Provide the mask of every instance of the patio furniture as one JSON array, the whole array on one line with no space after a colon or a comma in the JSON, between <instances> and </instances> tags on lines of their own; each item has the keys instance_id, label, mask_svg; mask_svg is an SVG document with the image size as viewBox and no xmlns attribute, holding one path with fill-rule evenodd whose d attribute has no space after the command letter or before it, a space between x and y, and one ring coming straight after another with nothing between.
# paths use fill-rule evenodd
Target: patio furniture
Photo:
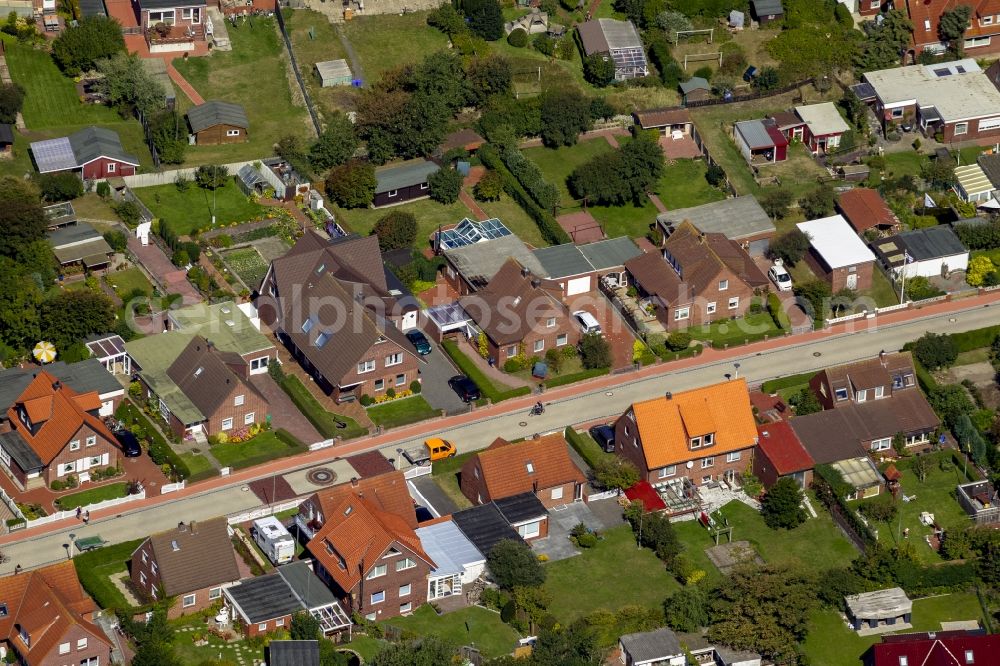
<instances>
[{"instance_id":1,"label":"patio furniture","mask_svg":"<svg viewBox=\"0 0 1000 666\"><path fill-rule=\"evenodd\" d=\"M105 546L108 542L98 535L76 539L74 543L75 547L81 552L85 552L97 549Z\"/></svg>"}]
</instances>

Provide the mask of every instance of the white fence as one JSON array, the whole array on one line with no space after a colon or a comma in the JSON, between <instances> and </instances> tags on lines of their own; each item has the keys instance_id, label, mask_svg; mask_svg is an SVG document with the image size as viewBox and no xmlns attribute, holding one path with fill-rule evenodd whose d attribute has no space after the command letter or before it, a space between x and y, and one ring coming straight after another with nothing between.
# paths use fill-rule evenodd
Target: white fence
<instances>
[{"instance_id":1,"label":"white fence","mask_svg":"<svg viewBox=\"0 0 1000 666\"><path fill-rule=\"evenodd\" d=\"M227 516L227 521L229 525L234 525L247 522L282 512L299 506L300 500L295 499L284 502L247 511Z\"/></svg>"},{"instance_id":2,"label":"white fence","mask_svg":"<svg viewBox=\"0 0 1000 666\"><path fill-rule=\"evenodd\" d=\"M0 498L12 513L14 517L23 521L26 520L22 512L13 499L0 487Z\"/></svg>"},{"instance_id":3,"label":"white fence","mask_svg":"<svg viewBox=\"0 0 1000 666\"><path fill-rule=\"evenodd\" d=\"M153 173L139 174L123 177L125 184L132 189L174 183L179 175L192 180L198 168L182 168ZM248 164L253 164L269 158L262 158L258 160L243 161L221 165L228 169L228 173L232 176L236 174L240 168Z\"/></svg>"},{"instance_id":4,"label":"white fence","mask_svg":"<svg viewBox=\"0 0 1000 666\"><path fill-rule=\"evenodd\" d=\"M138 493L124 497L111 499L81 507L81 511L86 512L91 512L110 507L138 500L145 499L146 495L145 488ZM65 511L59 511L47 516L25 522L25 528L27 529L76 516L76 508Z\"/></svg>"},{"instance_id":5,"label":"white fence","mask_svg":"<svg viewBox=\"0 0 1000 666\"><path fill-rule=\"evenodd\" d=\"M407 479L412 479L431 474L432 467L429 463L428 465L412 467L404 471L404 477Z\"/></svg>"},{"instance_id":6,"label":"white fence","mask_svg":"<svg viewBox=\"0 0 1000 666\"><path fill-rule=\"evenodd\" d=\"M314 443L309 445L309 450L312 451L320 450L326 448L331 447L335 444L335 439L329 439Z\"/></svg>"},{"instance_id":7,"label":"white fence","mask_svg":"<svg viewBox=\"0 0 1000 666\"><path fill-rule=\"evenodd\" d=\"M161 488L161 494L166 494L178 491L184 489L186 486L186 482L182 480L182 481L175 483L164 484Z\"/></svg>"},{"instance_id":8,"label":"white fence","mask_svg":"<svg viewBox=\"0 0 1000 666\"><path fill-rule=\"evenodd\" d=\"M854 313L840 317L830 318L824 322L828 326L864 318L873 318L881 314L910 308L915 303L911 301L875 309L871 311L866 310L859 313ZM917 303L923 304L940 300L944 300L947 296L941 296L922 300Z\"/></svg>"},{"instance_id":9,"label":"white fence","mask_svg":"<svg viewBox=\"0 0 1000 666\"><path fill-rule=\"evenodd\" d=\"M617 489L613 489L599 493L595 493L588 496L588 501L594 501L608 499L619 496L621 491Z\"/></svg>"}]
</instances>

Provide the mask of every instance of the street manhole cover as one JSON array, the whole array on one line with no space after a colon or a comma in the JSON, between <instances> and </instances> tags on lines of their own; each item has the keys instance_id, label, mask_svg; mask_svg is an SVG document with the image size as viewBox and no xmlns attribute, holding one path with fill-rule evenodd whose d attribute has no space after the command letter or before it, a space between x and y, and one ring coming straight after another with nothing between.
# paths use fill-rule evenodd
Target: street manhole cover
<instances>
[{"instance_id":1,"label":"street manhole cover","mask_svg":"<svg viewBox=\"0 0 1000 666\"><path fill-rule=\"evenodd\" d=\"M813 356L816 357L820 357L822 353L820 352L813 352Z\"/></svg>"},{"instance_id":2,"label":"street manhole cover","mask_svg":"<svg viewBox=\"0 0 1000 666\"><path fill-rule=\"evenodd\" d=\"M328 468L318 468L309 471L306 476L306 479L311 483L315 485L329 485L335 482L337 477L335 472Z\"/></svg>"}]
</instances>

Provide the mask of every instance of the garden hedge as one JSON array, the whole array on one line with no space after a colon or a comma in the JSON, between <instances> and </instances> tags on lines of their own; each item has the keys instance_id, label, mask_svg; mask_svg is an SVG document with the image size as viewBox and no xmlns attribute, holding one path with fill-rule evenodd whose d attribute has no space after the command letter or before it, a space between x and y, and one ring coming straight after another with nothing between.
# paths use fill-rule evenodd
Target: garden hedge
<instances>
[{"instance_id":1,"label":"garden hedge","mask_svg":"<svg viewBox=\"0 0 1000 666\"><path fill-rule=\"evenodd\" d=\"M564 433L564 437L577 452L587 463L591 469L596 469L602 461L599 448L594 444L588 446L585 438L589 438L589 435L577 432L572 427L566 426Z\"/></svg>"},{"instance_id":2,"label":"garden hedge","mask_svg":"<svg viewBox=\"0 0 1000 666\"><path fill-rule=\"evenodd\" d=\"M552 388L608 374L611 370L608 368L595 368L574 373L550 378L544 381L545 388Z\"/></svg>"},{"instance_id":3,"label":"garden hedge","mask_svg":"<svg viewBox=\"0 0 1000 666\"><path fill-rule=\"evenodd\" d=\"M526 386L504 391L499 391L489 378L476 366L474 362L458 349L457 343L450 340L443 340L442 347L462 373L469 377L479 388L482 395L494 404L509 399L529 394L532 390Z\"/></svg>"},{"instance_id":4,"label":"garden hedge","mask_svg":"<svg viewBox=\"0 0 1000 666\"><path fill-rule=\"evenodd\" d=\"M813 372L809 372L770 380L763 382L761 386L761 391L766 394L770 394L777 393L779 390L793 387L808 383L817 373Z\"/></svg>"}]
</instances>

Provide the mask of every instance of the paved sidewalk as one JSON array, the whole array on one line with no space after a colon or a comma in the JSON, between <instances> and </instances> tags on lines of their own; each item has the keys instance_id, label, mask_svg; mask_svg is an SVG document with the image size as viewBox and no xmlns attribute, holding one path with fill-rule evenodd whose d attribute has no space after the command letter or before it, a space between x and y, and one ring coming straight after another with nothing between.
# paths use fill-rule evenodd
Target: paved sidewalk
<instances>
[{"instance_id":1,"label":"paved sidewalk","mask_svg":"<svg viewBox=\"0 0 1000 666\"><path fill-rule=\"evenodd\" d=\"M178 269L152 240L149 245L143 246L133 234L128 237L128 249L151 275L165 293L177 293L181 295L185 306L203 301L201 295L187 280L185 271Z\"/></svg>"},{"instance_id":2,"label":"paved sidewalk","mask_svg":"<svg viewBox=\"0 0 1000 666\"><path fill-rule=\"evenodd\" d=\"M324 438L307 419L306 420L283 389L267 374L253 375L250 379L252 384L263 396L268 406L273 428L285 430L307 445L323 441Z\"/></svg>"},{"instance_id":3,"label":"paved sidewalk","mask_svg":"<svg viewBox=\"0 0 1000 666\"><path fill-rule=\"evenodd\" d=\"M175 68L172 61L167 61L167 74L173 82L190 100L195 105L203 104L205 100L202 97L186 79Z\"/></svg>"}]
</instances>

